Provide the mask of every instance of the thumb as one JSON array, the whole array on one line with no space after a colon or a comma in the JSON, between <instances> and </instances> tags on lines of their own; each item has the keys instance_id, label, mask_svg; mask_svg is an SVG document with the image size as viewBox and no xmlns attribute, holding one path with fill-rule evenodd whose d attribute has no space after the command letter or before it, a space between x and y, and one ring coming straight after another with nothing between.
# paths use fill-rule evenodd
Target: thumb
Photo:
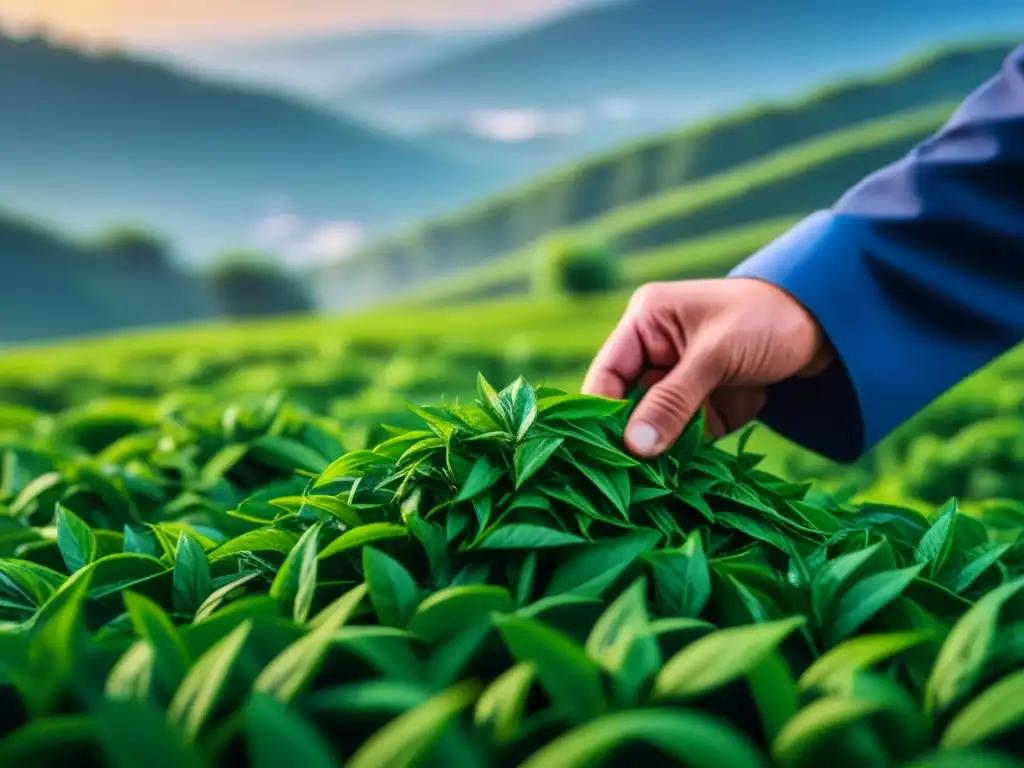
<instances>
[{"instance_id":1,"label":"thumb","mask_svg":"<svg viewBox=\"0 0 1024 768\"><path fill-rule=\"evenodd\" d=\"M625 432L625 441L628 449L638 458L652 458L662 453L675 442L691 419L719 385L721 377L718 373L721 367L714 354L694 352L683 356L682 360L644 394L631 416Z\"/></svg>"}]
</instances>

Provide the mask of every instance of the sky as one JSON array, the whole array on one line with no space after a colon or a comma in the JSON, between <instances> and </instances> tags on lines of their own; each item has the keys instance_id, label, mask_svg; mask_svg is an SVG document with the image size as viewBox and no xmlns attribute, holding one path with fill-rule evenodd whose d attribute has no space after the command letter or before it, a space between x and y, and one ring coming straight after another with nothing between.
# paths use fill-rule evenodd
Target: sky
<instances>
[{"instance_id":1,"label":"sky","mask_svg":"<svg viewBox=\"0 0 1024 768\"><path fill-rule=\"evenodd\" d=\"M373 29L400 27L496 26L504 22L528 21L561 11L586 0L0 0L0 21L7 25L42 24L55 31L98 42L156 42L225 37L256 38L312 31Z\"/></svg>"}]
</instances>

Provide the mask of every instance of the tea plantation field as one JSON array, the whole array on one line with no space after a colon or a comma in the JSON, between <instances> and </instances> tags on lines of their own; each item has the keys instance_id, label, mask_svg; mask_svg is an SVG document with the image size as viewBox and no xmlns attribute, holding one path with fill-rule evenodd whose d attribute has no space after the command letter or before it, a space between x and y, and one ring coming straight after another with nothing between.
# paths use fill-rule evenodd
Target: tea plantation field
<instances>
[{"instance_id":1,"label":"tea plantation field","mask_svg":"<svg viewBox=\"0 0 1024 768\"><path fill-rule=\"evenodd\" d=\"M0 765L276 766L297 759L303 766L559 766L661 764L692 766L1011 766L1024 736L1018 627L1024 616L1024 550L1014 509L980 518L961 514L951 498L927 516L904 506L847 503L765 471L743 436L731 452L707 442L698 417L666 457L638 463L618 447L631 402L589 398L517 379L499 391L483 377L464 377L461 404L426 403L410 410L405 426L348 435L341 421L272 395L229 396L241 361L205 355L198 336L191 369L162 349L167 340L124 339L106 360L87 347L44 372L42 352L21 355L18 362L70 408L47 416L11 407L5 415L0 547ZM374 350L357 333L332 347L327 333L306 341L343 358L360 348L368 372ZM112 387L120 375L135 400L95 400L102 375ZM299 331L259 332L265 362ZM162 358L167 379L152 378L149 392L131 374ZM304 369L296 346L272 384ZM172 388L195 384L205 375L206 396Z\"/></svg>"},{"instance_id":2,"label":"tea plantation field","mask_svg":"<svg viewBox=\"0 0 1024 768\"><path fill-rule=\"evenodd\" d=\"M1024 620L1024 489L1020 489L1021 366L1015 354L957 389L853 469L828 466L761 431L711 445L698 418L666 457L642 464L621 451L621 434L631 403L573 396L588 360L622 310L626 295L583 301L513 298L440 310L383 310L357 317L195 327L8 352L0 366L0 766L280 766L559 766L657 764L692 766L1011 766L1024 745L1024 675L1019 630Z\"/></svg>"}]
</instances>

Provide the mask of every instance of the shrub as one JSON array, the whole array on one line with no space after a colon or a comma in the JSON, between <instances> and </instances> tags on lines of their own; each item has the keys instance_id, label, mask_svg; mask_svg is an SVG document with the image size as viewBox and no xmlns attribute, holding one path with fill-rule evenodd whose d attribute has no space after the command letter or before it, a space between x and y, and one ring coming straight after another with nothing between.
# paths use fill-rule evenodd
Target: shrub
<instances>
[{"instance_id":1,"label":"shrub","mask_svg":"<svg viewBox=\"0 0 1024 768\"><path fill-rule=\"evenodd\" d=\"M907 490L915 496L929 502L941 500L957 490L964 499L980 500L996 498L1024 498L1024 419L1008 416L983 420L965 427L947 440L934 435L921 436L911 443L904 475Z\"/></svg>"},{"instance_id":2,"label":"shrub","mask_svg":"<svg viewBox=\"0 0 1024 768\"><path fill-rule=\"evenodd\" d=\"M584 295L611 291L620 285L618 260L611 248L603 244L571 239L554 239L538 248L534 277L534 291L541 293L563 293L571 295Z\"/></svg>"},{"instance_id":3,"label":"shrub","mask_svg":"<svg viewBox=\"0 0 1024 768\"><path fill-rule=\"evenodd\" d=\"M111 230L100 237L93 246L95 252L101 257L123 269L149 273L158 273L170 271L173 266L169 247L166 242L157 236L138 228L124 227Z\"/></svg>"},{"instance_id":4,"label":"shrub","mask_svg":"<svg viewBox=\"0 0 1024 768\"><path fill-rule=\"evenodd\" d=\"M498 392L480 377L476 403L412 408L413 422L374 446L343 453L337 427L275 397L222 404L196 399L165 403L130 433L123 403L110 412L120 436L113 441L97 404L69 430L52 432L50 449L24 445L5 461L3 485L6 524L0 535L0 765L277 765L297 758L303 765L363 767L429 765L557 766L673 764L695 766L1012 766L1024 735L1018 643L1024 563L1016 549L1024 516L1007 504L988 513L1001 524L999 541L949 499L931 519L900 506L838 505L829 496L762 472L744 437L730 454L707 442L699 415L664 457L641 463L621 450L621 436L633 404L533 387L521 379ZM76 447L104 445L99 456Z\"/></svg>"},{"instance_id":5,"label":"shrub","mask_svg":"<svg viewBox=\"0 0 1024 768\"><path fill-rule=\"evenodd\" d=\"M312 308L312 301L299 281L268 255L245 252L231 252L221 256L215 261L207 276L213 292L223 309L229 316L242 317L271 316L307 312Z\"/></svg>"}]
</instances>

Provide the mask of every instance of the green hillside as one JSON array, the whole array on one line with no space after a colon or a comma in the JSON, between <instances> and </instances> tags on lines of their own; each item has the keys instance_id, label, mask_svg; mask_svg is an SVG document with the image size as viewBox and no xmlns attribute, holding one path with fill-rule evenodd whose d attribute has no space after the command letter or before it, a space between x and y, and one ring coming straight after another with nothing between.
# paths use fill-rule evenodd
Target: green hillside
<instances>
[{"instance_id":1,"label":"green hillside","mask_svg":"<svg viewBox=\"0 0 1024 768\"><path fill-rule=\"evenodd\" d=\"M681 185L660 195L615 208L579 226L550 231L549 236L573 236L608 241L626 260L626 279L636 283L654 279L723 275L737 262L785 230L779 222L792 223L805 214L828 204L868 173L900 156L939 127L956 105L950 102L892 115L819 136L694 183ZM536 243L479 266L461 262L458 275L425 280L415 289L401 296L405 300L442 303L526 291ZM345 278L350 284L362 278L364 291L373 291L387 275L430 275L454 268L454 263L429 263L427 252L392 251L379 253L375 262L349 266Z\"/></svg>"},{"instance_id":2,"label":"green hillside","mask_svg":"<svg viewBox=\"0 0 1024 768\"><path fill-rule=\"evenodd\" d=\"M485 182L477 169L416 144L274 93L216 83L121 53L90 53L40 38L14 39L0 35L0 205L30 211L70 231L87 232L130 219L174 236L183 253L196 259L251 242L254 225L276 201L307 221L355 221L366 229L403 224L470 200Z\"/></svg>"},{"instance_id":3,"label":"green hillside","mask_svg":"<svg viewBox=\"0 0 1024 768\"><path fill-rule=\"evenodd\" d=\"M834 85L787 104L756 107L721 119L641 142L549 174L533 183L447 217L427 222L393 238L378 241L317 277L326 304L355 306L391 293L420 289L424 280L449 280L453 274L483 264L500 271L496 261L557 230L586 224L615 238L629 252L771 217L797 214L824 205L862 175L896 157L937 127L954 104L998 68L1010 45L995 43L946 49L914 60L884 75ZM759 185L755 194L747 195L748 184ZM695 218L691 205L701 209Z\"/></svg>"},{"instance_id":4,"label":"green hillside","mask_svg":"<svg viewBox=\"0 0 1024 768\"><path fill-rule=\"evenodd\" d=\"M217 314L215 306L201 281L177 268L169 257L153 261L125 262L108 241L78 242L53 233L44 226L0 212L0 261L3 265L3 278L0 282L0 343L20 342L93 333L118 329L207 319Z\"/></svg>"}]
</instances>

